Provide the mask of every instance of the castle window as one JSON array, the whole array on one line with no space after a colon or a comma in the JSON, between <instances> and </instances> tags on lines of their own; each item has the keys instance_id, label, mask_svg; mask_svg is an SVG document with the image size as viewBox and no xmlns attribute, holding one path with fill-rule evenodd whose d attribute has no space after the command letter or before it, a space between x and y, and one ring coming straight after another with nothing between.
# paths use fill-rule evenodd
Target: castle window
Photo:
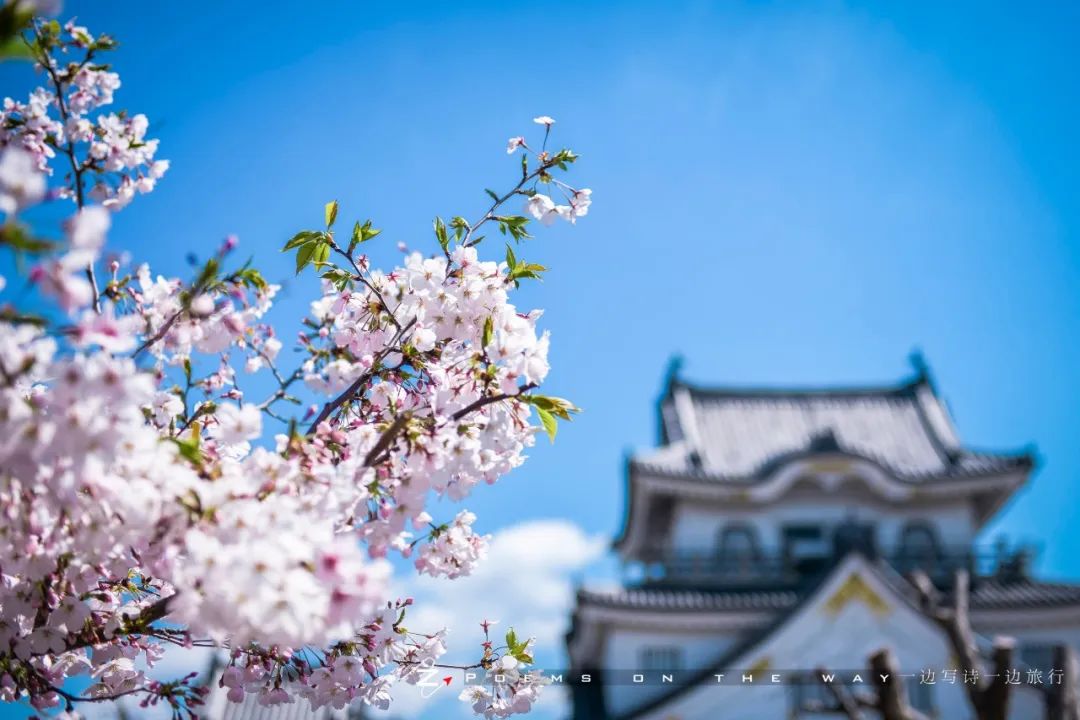
<instances>
[{"instance_id":1,"label":"castle window","mask_svg":"<svg viewBox=\"0 0 1080 720\"><path fill-rule=\"evenodd\" d=\"M934 528L925 522L912 522L905 525L901 533L900 544L898 555L898 566L903 572L918 569L931 573L937 570L941 557L939 545Z\"/></svg>"},{"instance_id":2,"label":"castle window","mask_svg":"<svg viewBox=\"0 0 1080 720\"><path fill-rule=\"evenodd\" d=\"M722 528L718 534L717 543L717 553L722 564L727 567L735 569L749 567L754 563L759 561L761 557L756 531L752 526L743 524L730 524Z\"/></svg>"},{"instance_id":3,"label":"castle window","mask_svg":"<svg viewBox=\"0 0 1080 720\"><path fill-rule=\"evenodd\" d=\"M676 646L657 646L643 648L641 652L641 671L675 671L683 668L683 650Z\"/></svg>"},{"instance_id":4,"label":"castle window","mask_svg":"<svg viewBox=\"0 0 1080 720\"><path fill-rule=\"evenodd\" d=\"M782 531L783 545L783 556L786 568L799 573L813 573L820 572L825 566L831 553L831 549L826 539L824 530L821 525L800 524L785 526Z\"/></svg>"}]
</instances>

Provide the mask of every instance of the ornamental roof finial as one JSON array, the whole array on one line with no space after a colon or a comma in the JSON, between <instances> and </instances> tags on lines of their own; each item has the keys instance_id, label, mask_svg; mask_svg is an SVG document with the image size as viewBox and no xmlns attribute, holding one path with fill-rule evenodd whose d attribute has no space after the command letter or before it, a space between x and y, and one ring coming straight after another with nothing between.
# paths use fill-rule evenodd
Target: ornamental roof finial
<instances>
[{"instance_id":1,"label":"ornamental roof finial","mask_svg":"<svg viewBox=\"0 0 1080 720\"><path fill-rule=\"evenodd\" d=\"M929 366L921 349L916 346L911 352L908 357L910 363L915 373L915 378L916 382L924 382L928 384L933 388L934 384Z\"/></svg>"},{"instance_id":2,"label":"ornamental roof finial","mask_svg":"<svg viewBox=\"0 0 1080 720\"><path fill-rule=\"evenodd\" d=\"M684 364L684 357L679 353L675 353L669 358L665 374L665 393L670 390L672 384L676 382Z\"/></svg>"}]
</instances>

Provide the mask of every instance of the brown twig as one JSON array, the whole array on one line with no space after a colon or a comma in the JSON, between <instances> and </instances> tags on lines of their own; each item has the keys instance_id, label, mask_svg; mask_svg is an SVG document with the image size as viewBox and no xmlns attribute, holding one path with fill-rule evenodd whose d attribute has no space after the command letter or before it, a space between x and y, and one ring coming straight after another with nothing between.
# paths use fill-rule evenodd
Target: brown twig
<instances>
[{"instance_id":1,"label":"brown twig","mask_svg":"<svg viewBox=\"0 0 1080 720\"><path fill-rule=\"evenodd\" d=\"M358 393L360 389L378 373L380 363L390 352L394 350L404 335L416 322L415 318L399 329L395 336L386 347L377 354L373 360L372 369L364 373L341 394L324 405L321 411L308 428L308 434L312 434L322 422L328 418L339 407Z\"/></svg>"},{"instance_id":2,"label":"brown twig","mask_svg":"<svg viewBox=\"0 0 1080 720\"><path fill-rule=\"evenodd\" d=\"M886 648L878 651L870 656L869 663L877 694L876 710L880 712L882 720L928 720L926 716L909 705L905 688L896 659L891 650Z\"/></svg>"},{"instance_id":3,"label":"brown twig","mask_svg":"<svg viewBox=\"0 0 1080 720\"><path fill-rule=\"evenodd\" d=\"M487 405L497 402L518 397L537 387L536 383L529 383L520 387L517 393L504 393L480 398L451 416L451 419L456 421L481 408Z\"/></svg>"},{"instance_id":4,"label":"brown twig","mask_svg":"<svg viewBox=\"0 0 1080 720\"><path fill-rule=\"evenodd\" d=\"M65 126L70 116L64 94L64 83L57 74L52 59L48 55L47 51L43 50L38 58L39 63L44 69L55 89L58 109ZM58 147L68 159L72 169L77 208L81 210L84 206L83 173L85 169L77 159L74 146L74 141L69 138L65 146ZM93 308L96 313L101 313L99 288L97 284L93 262L91 261L86 268L85 272L92 289ZM79 65L79 69L91 60L93 53L91 49ZM34 29L35 37L39 44L41 40L40 32L35 24ZM27 43L33 52L34 45Z\"/></svg>"},{"instance_id":5,"label":"brown twig","mask_svg":"<svg viewBox=\"0 0 1080 720\"><path fill-rule=\"evenodd\" d=\"M825 668L819 668L815 671L826 689L832 696L841 712L845 714L849 720L864 720L864 715L857 700L851 692L843 683L831 682L825 680L830 675Z\"/></svg>"}]
</instances>

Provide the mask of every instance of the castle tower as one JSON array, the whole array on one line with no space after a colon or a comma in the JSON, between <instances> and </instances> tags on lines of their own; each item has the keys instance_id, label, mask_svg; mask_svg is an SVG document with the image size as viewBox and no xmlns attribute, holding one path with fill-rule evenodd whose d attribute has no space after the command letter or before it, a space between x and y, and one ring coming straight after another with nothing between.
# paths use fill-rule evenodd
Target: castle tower
<instances>
[{"instance_id":1,"label":"castle tower","mask_svg":"<svg viewBox=\"0 0 1080 720\"><path fill-rule=\"evenodd\" d=\"M1052 643L1080 644L1080 586L1039 581L1030 576L1030 549L975 544L981 529L1027 481L1035 463L1031 452L981 452L962 445L947 409L920 358L913 378L891 386L819 389L701 387L683 381L673 367L659 402L660 447L628 458L626 473L626 511L614 546L623 562L624 586L614 591L580 589L567 642L572 671L592 678L573 687L575 719L728 720L807 717L823 690L820 684L790 682L795 672L820 667L862 671L871 651L890 646L905 670L950 667L951 650L941 630L918 610L907 572L923 570L946 595L958 568L971 572L971 622L981 640L1003 633L1017 638L1022 667L1049 667ZM963 684L918 682L907 682L911 703L933 718L969 718ZM1039 691L1019 687L1011 705L1018 720L1042 716ZM759 679L748 685L737 681L748 672ZM783 678L774 685L760 680L764 675Z\"/></svg>"}]
</instances>

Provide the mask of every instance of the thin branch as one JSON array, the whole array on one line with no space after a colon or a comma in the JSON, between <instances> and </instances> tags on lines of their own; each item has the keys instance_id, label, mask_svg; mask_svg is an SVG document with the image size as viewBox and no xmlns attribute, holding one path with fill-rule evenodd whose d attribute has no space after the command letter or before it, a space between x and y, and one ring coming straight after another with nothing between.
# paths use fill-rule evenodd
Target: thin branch
<instances>
[{"instance_id":1,"label":"thin branch","mask_svg":"<svg viewBox=\"0 0 1080 720\"><path fill-rule=\"evenodd\" d=\"M65 126L70 116L64 96L64 83L57 74L52 60L43 49L39 62L46 72L55 89L58 109ZM77 208L81 210L84 206L83 176L84 168L77 158L75 152L74 141L69 138L65 146L59 148L67 157L71 166L76 197ZM95 312L100 314L101 310L99 289L97 284L93 261L86 266L85 272L92 289L93 308ZM80 68L90 61L93 52L91 49L80 64ZM35 37L40 44L41 36L36 24L34 30Z\"/></svg>"},{"instance_id":2,"label":"thin branch","mask_svg":"<svg viewBox=\"0 0 1080 720\"><path fill-rule=\"evenodd\" d=\"M971 706L979 720L1006 720L1009 701L1008 671L1011 667L1015 641L1005 637L995 638L991 661L994 669L988 678L982 674L982 661L971 625L969 611L970 577L966 569L955 572L951 604L946 606L941 601L941 596L928 576L922 571L913 572L911 578L919 593L922 610L925 615L936 622L944 631L957 658L960 671L974 673L979 681L972 683L964 683Z\"/></svg>"},{"instance_id":3,"label":"thin branch","mask_svg":"<svg viewBox=\"0 0 1080 720\"><path fill-rule=\"evenodd\" d=\"M184 314L184 309L180 309L167 319L154 335L144 341L135 351L132 357L137 357L144 351L162 339L177 321Z\"/></svg>"},{"instance_id":4,"label":"thin branch","mask_svg":"<svg viewBox=\"0 0 1080 720\"><path fill-rule=\"evenodd\" d=\"M462 239L461 244L466 246L476 230L495 216L495 212L498 208L515 195L519 194L522 188L527 184L549 170L557 164L550 158L547 162L543 160L536 170L522 177L520 181L510 191L494 200L492 204L483 216L475 222L469 225L465 235Z\"/></svg>"},{"instance_id":5,"label":"thin branch","mask_svg":"<svg viewBox=\"0 0 1080 720\"><path fill-rule=\"evenodd\" d=\"M343 251L337 243L331 237L331 245L332 249L346 259L350 264L356 274L355 279L361 283L376 296L383 308L389 316L393 325L400 331L401 327L398 320L387 304L381 293L364 275L363 271L358 265L350 252Z\"/></svg>"},{"instance_id":6,"label":"thin branch","mask_svg":"<svg viewBox=\"0 0 1080 720\"><path fill-rule=\"evenodd\" d=\"M1059 645L1054 648L1053 667L1061 670L1062 674L1061 682L1057 684L1051 683L1047 688L1045 720L1080 720L1080 696L1078 696L1078 664L1075 651L1069 645Z\"/></svg>"},{"instance_id":7,"label":"thin branch","mask_svg":"<svg viewBox=\"0 0 1080 720\"><path fill-rule=\"evenodd\" d=\"M831 682L826 681L825 678L830 675L825 668L819 668L815 670L821 680L821 682L832 696L840 710L847 716L848 720L864 720L864 715L861 710L858 702L851 692L843 683Z\"/></svg>"},{"instance_id":8,"label":"thin branch","mask_svg":"<svg viewBox=\"0 0 1080 720\"><path fill-rule=\"evenodd\" d=\"M886 648L875 652L869 660L872 675L877 691L877 709L881 714L882 720L929 720L926 716L909 705L903 679L900 674L898 664L891 650Z\"/></svg>"},{"instance_id":9,"label":"thin branch","mask_svg":"<svg viewBox=\"0 0 1080 720\"><path fill-rule=\"evenodd\" d=\"M308 434L314 433L318 426L347 401L351 399L359 392L361 388L377 374L380 363L395 347L405 334L416 322L415 317L406 325L400 328L392 340L373 360L372 369L364 373L343 392L335 398L325 404L320 412L310 425L308 429Z\"/></svg>"},{"instance_id":10,"label":"thin branch","mask_svg":"<svg viewBox=\"0 0 1080 720\"><path fill-rule=\"evenodd\" d=\"M537 387L536 383L529 383L520 387L517 393L504 393L480 398L451 416L451 420L459 420L471 413L487 405L497 402L518 397Z\"/></svg>"},{"instance_id":11,"label":"thin branch","mask_svg":"<svg viewBox=\"0 0 1080 720\"><path fill-rule=\"evenodd\" d=\"M388 449L397 436L404 428L408 421L409 417L408 413L403 413L395 418L393 422L390 426L379 438L374 445L365 456L364 464L367 468L375 465L380 455Z\"/></svg>"}]
</instances>

